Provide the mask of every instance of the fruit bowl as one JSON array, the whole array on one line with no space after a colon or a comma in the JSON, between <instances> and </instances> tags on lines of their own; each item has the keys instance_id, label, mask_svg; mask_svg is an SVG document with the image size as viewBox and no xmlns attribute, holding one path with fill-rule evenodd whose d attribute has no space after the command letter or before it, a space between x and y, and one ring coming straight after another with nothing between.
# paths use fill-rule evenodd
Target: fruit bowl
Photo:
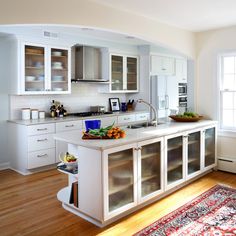
<instances>
[{"instance_id":1,"label":"fruit bowl","mask_svg":"<svg viewBox=\"0 0 236 236\"><path fill-rule=\"evenodd\" d=\"M78 162L77 158L74 155L70 154L67 152L65 153L63 152L59 154L59 158L61 162L65 164L67 169L70 170L76 168L77 164L78 166Z\"/></svg>"},{"instance_id":2,"label":"fruit bowl","mask_svg":"<svg viewBox=\"0 0 236 236\"><path fill-rule=\"evenodd\" d=\"M170 115L169 117L174 120L178 122L196 122L202 119L203 117L204 116L189 117L180 117L176 115Z\"/></svg>"}]
</instances>

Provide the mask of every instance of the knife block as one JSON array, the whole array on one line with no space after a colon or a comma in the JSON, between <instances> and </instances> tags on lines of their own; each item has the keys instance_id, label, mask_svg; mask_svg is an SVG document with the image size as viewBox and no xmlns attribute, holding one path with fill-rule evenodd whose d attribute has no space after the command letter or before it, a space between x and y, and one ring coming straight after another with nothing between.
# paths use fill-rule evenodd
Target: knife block
<instances>
[{"instance_id":1,"label":"knife block","mask_svg":"<svg viewBox=\"0 0 236 236\"><path fill-rule=\"evenodd\" d=\"M127 111L133 111L134 109L133 104L127 104Z\"/></svg>"}]
</instances>

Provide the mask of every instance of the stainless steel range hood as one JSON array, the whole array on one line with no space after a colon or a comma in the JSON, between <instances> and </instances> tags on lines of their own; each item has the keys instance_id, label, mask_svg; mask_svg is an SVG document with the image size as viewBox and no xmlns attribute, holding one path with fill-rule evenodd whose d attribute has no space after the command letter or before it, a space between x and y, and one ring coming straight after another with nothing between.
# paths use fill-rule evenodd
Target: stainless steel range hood
<instances>
[{"instance_id":1,"label":"stainless steel range hood","mask_svg":"<svg viewBox=\"0 0 236 236\"><path fill-rule=\"evenodd\" d=\"M75 79L72 79L72 82L96 82L94 83L102 82L100 83L108 82L108 79L103 78L102 75L102 55L101 48L99 48L88 46L83 46L79 45L74 47L75 53Z\"/></svg>"}]
</instances>

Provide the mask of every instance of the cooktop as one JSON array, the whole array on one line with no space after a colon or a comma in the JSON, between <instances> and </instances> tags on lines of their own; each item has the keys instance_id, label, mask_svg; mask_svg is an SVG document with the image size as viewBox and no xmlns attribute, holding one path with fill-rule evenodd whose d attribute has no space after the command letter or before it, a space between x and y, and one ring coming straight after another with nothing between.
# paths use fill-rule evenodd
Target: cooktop
<instances>
[{"instance_id":1,"label":"cooktop","mask_svg":"<svg viewBox=\"0 0 236 236\"><path fill-rule=\"evenodd\" d=\"M80 112L76 113L69 113L68 116L75 116L82 117L93 116L97 116L109 114L113 114L113 112Z\"/></svg>"}]
</instances>

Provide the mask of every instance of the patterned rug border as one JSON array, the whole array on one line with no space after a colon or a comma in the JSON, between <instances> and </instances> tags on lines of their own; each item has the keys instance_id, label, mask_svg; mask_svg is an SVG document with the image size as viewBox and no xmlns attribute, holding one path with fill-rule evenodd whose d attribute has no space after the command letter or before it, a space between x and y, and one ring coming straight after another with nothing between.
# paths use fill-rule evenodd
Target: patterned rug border
<instances>
[{"instance_id":1,"label":"patterned rug border","mask_svg":"<svg viewBox=\"0 0 236 236\"><path fill-rule=\"evenodd\" d=\"M195 197L194 198L183 205L174 210L166 215L165 215L142 229L134 234L133 235L133 236L137 236L144 231L149 227L154 225L156 223L160 221L163 221L170 217L171 214L173 216L184 208L189 207L193 204L197 202L198 200L208 196L212 194L211 193L217 190L218 189L222 188L230 190L236 192L236 188L234 188L230 186L222 184L217 184L213 186L199 195Z\"/></svg>"}]
</instances>

